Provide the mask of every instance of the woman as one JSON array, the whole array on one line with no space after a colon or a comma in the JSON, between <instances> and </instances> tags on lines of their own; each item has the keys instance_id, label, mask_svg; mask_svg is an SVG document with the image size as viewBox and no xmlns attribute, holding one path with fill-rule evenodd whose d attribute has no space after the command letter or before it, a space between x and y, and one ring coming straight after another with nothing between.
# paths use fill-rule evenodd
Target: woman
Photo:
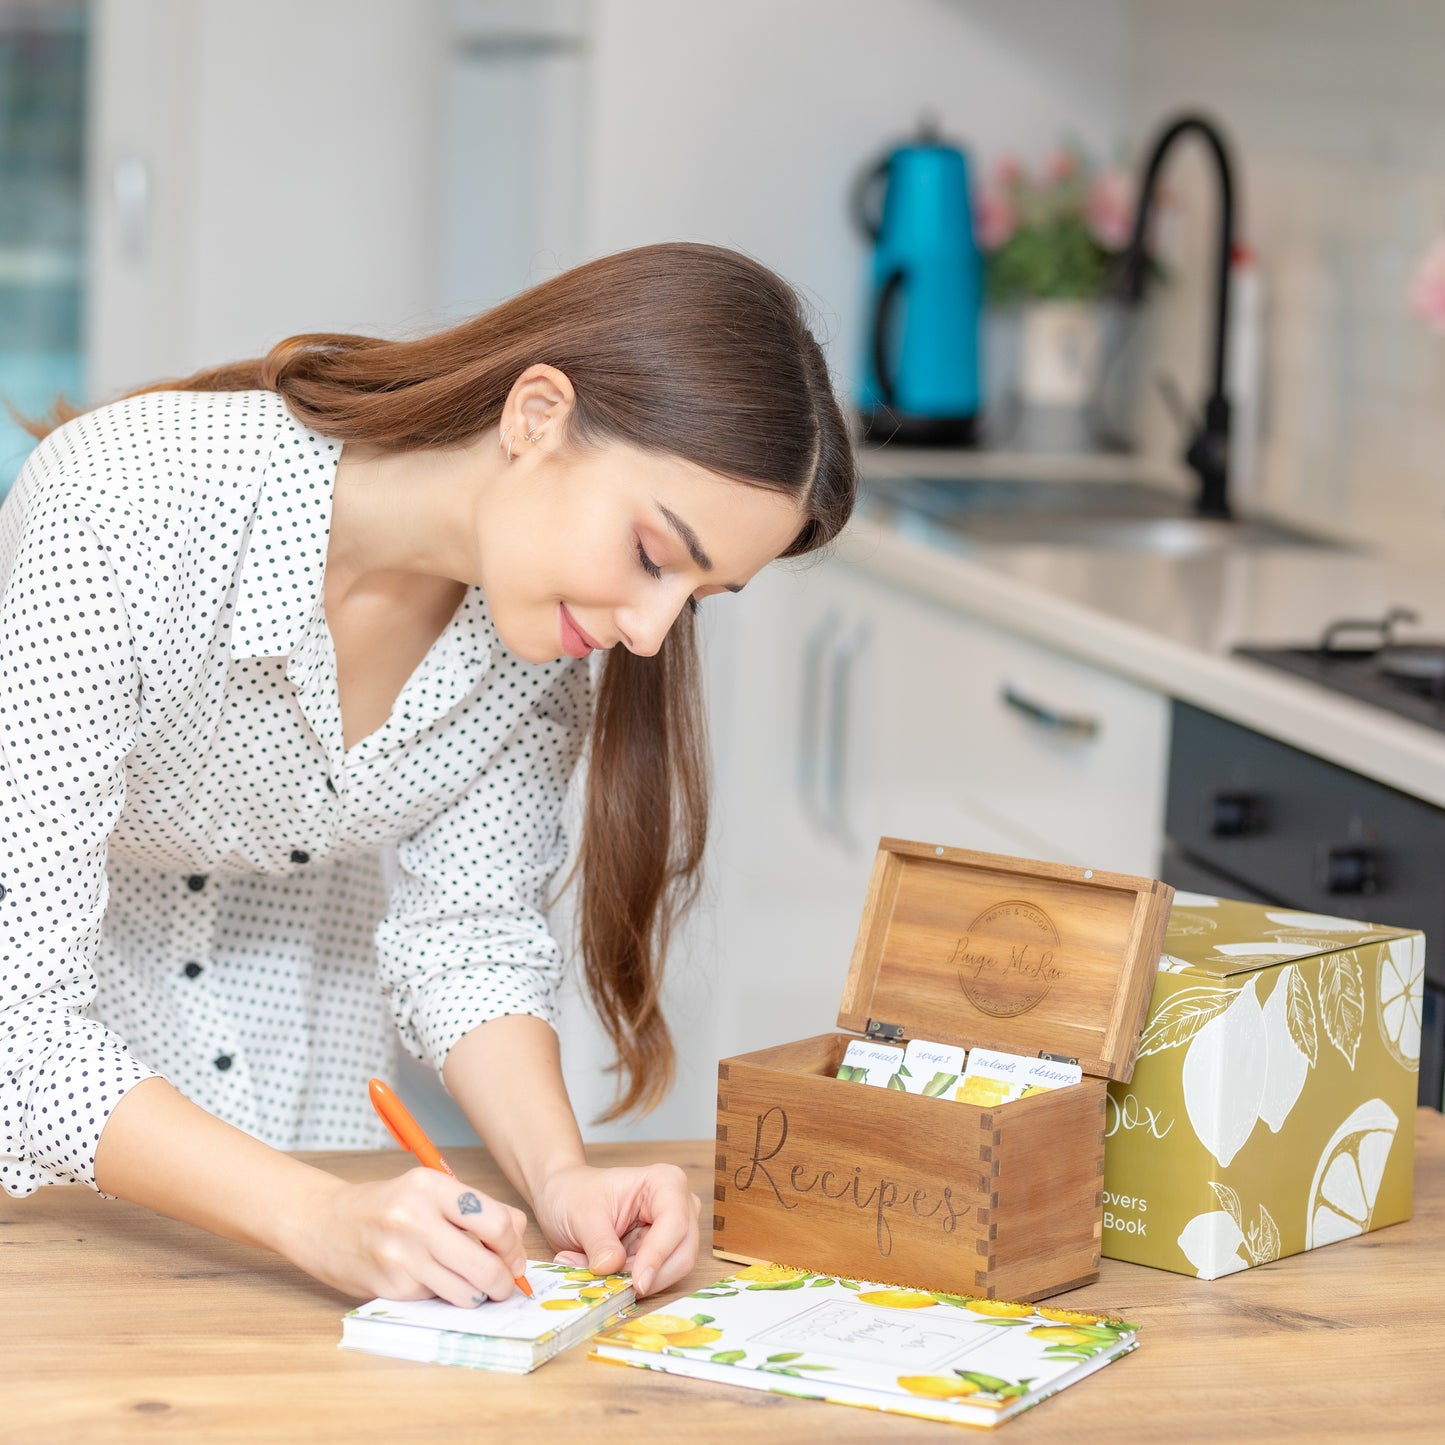
<instances>
[{"instance_id":1,"label":"woman","mask_svg":"<svg viewBox=\"0 0 1445 1445\"><path fill-rule=\"evenodd\" d=\"M766 563L825 545L851 513L855 474L845 427L795 295L764 268L720 248L668 244L615 255L566 273L465 324L414 342L316 335L70 419L40 442L0 517L0 1180L12 1194L73 1180L278 1253L351 1295L437 1296L464 1305L507 1295L521 1266L523 1216L438 1173L417 1169L382 1183L345 1184L281 1151L382 1144L365 1079L386 1069L394 1023L411 1052L433 1064L562 1257L601 1272L631 1266L639 1294L668 1287L695 1261L698 1202L675 1167L590 1170L561 1077L553 1020L560 961L540 913L562 855L560 804L589 725L588 654L606 653L591 723L580 869L579 942L591 999L617 1048L621 1088L608 1118L662 1098L674 1060L658 997L669 927L693 894L704 842L707 791L691 613L704 598L740 589Z\"/></svg>"}]
</instances>

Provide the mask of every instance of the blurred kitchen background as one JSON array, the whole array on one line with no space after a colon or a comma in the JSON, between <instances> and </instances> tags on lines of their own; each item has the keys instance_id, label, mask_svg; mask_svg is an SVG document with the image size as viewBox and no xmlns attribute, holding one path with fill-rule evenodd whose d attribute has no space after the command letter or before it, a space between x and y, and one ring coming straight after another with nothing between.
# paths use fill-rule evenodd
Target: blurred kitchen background
<instances>
[{"instance_id":1,"label":"blurred kitchen background","mask_svg":"<svg viewBox=\"0 0 1445 1445\"><path fill-rule=\"evenodd\" d=\"M710 886L675 961L671 994L682 1065L674 1096L650 1119L594 1130L595 1137L710 1135L717 1057L832 1028L877 836L890 833L1163 876L1316 911L1434 926L1445 877L1445 736L1439 721L1395 712L1231 654L1238 643L1312 647L1328 623L1411 609L1393 630L1445 633L1438 560L1445 548L1445 335L1428 259L1445 226L1445 6L1421 0L748 0L722 6L624 0L0 0L0 393L21 411L44 409L58 391L94 403L144 381L250 355L299 330L418 331L478 309L587 257L663 238L699 239L744 249L802 288L850 404L867 387L875 295L872 245L849 211L860 176L926 127L967 156L976 225L1021 174L1110 182L1127 221L1147 144L1170 115L1202 112L1219 126L1233 162L1236 243L1230 349L1236 511L1348 546L1238 547L1197 529L1099 551L1061 546L981 549L950 524L935 492L910 505L908 478L1154 486L1189 515L1197 482L1179 455L1208 391L1218 227L1215 177L1206 148L1186 138L1169 155L1151 240L1158 277L1137 308L1100 298L1086 393L1053 431L1031 422L1020 378L1021 304L979 312L980 444L970 452L876 448L864 465L880 504L828 562L786 571L705 612L713 693L719 813ZM1233 840L1252 848L1288 810L1258 796L1284 763L1239 764L1257 738L1382 790L1306 826L1298 865L1219 852ZM1181 707L1211 704L1249 739L1221 744L1222 781L1181 775ZM570 1084L583 1117L606 1101L605 1052L583 1006L565 1024ZM1422 1090L1440 1104L1438 993L1427 997ZM0 420L0 489L28 450L18 427ZM991 686L1003 700L1001 730L973 710ZM1396 798L1419 806L1408 825L1380 822ZM1435 872L1419 882L1404 861L1432 848ZM1306 773L1303 795L1334 786Z\"/></svg>"}]
</instances>

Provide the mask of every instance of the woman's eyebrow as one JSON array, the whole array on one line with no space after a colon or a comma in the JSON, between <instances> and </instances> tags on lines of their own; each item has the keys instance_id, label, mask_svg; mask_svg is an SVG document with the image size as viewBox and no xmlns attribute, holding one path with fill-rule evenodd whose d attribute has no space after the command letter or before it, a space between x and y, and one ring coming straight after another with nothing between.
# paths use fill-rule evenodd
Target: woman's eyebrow
<instances>
[{"instance_id":1,"label":"woman's eyebrow","mask_svg":"<svg viewBox=\"0 0 1445 1445\"><path fill-rule=\"evenodd\" d=\"M684 544L695 564L704 571L709 572L713 571L713 562L703 547L695 531L681 518L669 508L660 502L655 502L659 513ZM726 584L725 590L734 593L740 592L743 587L739 584Z\"/></svg>"}]
</instances>

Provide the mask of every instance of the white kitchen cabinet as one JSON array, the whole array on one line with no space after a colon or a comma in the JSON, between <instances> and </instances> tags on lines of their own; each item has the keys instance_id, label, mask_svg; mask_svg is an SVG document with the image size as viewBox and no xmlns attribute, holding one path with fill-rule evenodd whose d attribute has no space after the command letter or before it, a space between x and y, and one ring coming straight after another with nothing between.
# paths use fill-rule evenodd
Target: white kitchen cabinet
<instances>
[{"instance_id":1,"label":"white kitchen cabinet","mask_svg":"<svg viewBox=\"0 0 1445 1445\"><path fill-rule=\"evenodd\" d=\"M970 757L948 780L959 792L962 806L983 817L1003 820L1023 837L1034 839L1049 859L1120 872L1154 875L1162 841L1169 719L1168 699L1144 687L1026 639L962 617L949 630L967 671L959 698L961 731Z\"/></svg>"},{"instance_id":2,"label":"white kitchen cabinet","mask_svg":"<svg viewBox=\"0 0 1445 1445\"><path fill-rule=\"evenodd\" d=\"M879 836L888 835L1155 876L1162 833L1168 700L1130 682L883 582L849 561L835 559L800 570L770 569L719 609L709 638L718 793L713 886L721 963L719 1045L725 1053L832 1028Z\"/></svg>"}]
</instances>

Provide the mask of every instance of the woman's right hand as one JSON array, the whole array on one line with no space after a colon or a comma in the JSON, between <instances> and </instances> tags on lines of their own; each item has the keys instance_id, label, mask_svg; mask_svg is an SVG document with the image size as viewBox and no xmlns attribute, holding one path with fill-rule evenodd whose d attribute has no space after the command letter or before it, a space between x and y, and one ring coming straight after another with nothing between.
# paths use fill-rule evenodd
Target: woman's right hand
<instances>
[{"instance_id":1,"label":"woman's right hand","mask_svg":"<svg viewBox=\"0 0 1445 1445\"><path fill-rule=\"evenodd\" d=\"M416 1168L389 1180L349 1184L324 1174L292 1217L282 1252L302 1269L344 1293L359 1298L415 1299L435 1296L460 1307L473 1307L488 1299L504 1299L515 1290L514 1277L525 1274L524 1213L433 1169Z\"/></svg>"}]
</instances>

